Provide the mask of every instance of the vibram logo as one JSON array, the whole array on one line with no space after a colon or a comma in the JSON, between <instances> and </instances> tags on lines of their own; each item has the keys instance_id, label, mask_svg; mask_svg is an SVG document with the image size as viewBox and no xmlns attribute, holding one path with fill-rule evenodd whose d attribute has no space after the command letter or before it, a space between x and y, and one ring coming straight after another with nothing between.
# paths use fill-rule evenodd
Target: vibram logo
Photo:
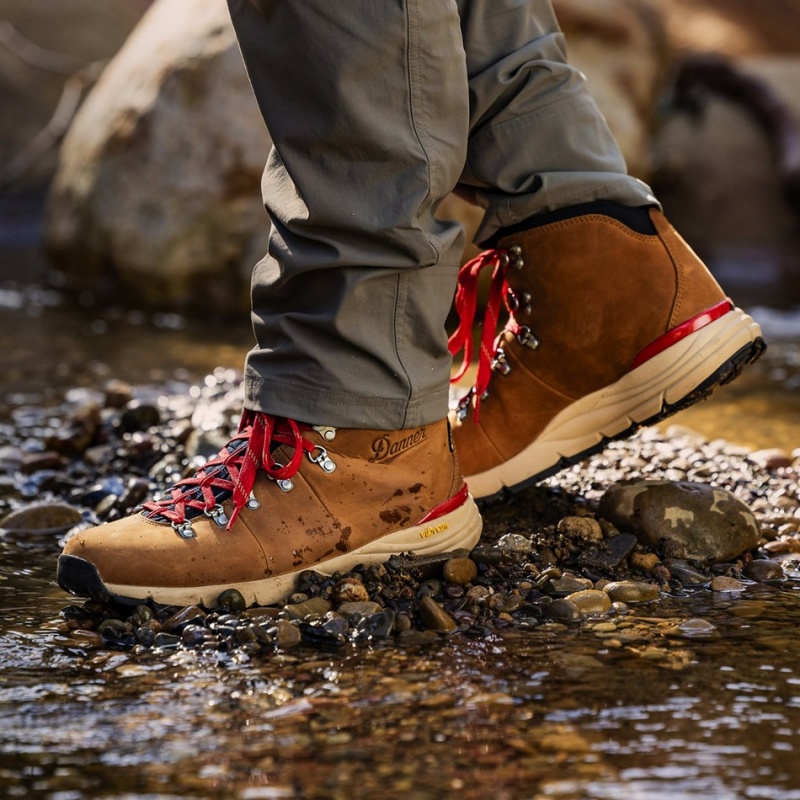
<instances>
[{"instance_id":1,"label":"vibram logo","mask_svg":"<svg viewBox=\"0 0 800 800\"><path fill-rule=\"evenodd\" d=\"M421 428L403 437L394 439L390 439L389 435L385 434L375 439L371 446L374 455L368 460L373 463L391 459L422 442L426 437L426 432L425 428Z\"/></svg>"},{"instance_id":2,"label":"vibram logo","mask_svg":"<svg viewBox=\"0 0 800 800\"><path fill-rule=\"evenodd\" d=\"M443 523L433 526L429 526L422 530L419 535L422 539L426 539L443 532L448 529L449 525L448 523Z\"/></svg>"}]
</instances>

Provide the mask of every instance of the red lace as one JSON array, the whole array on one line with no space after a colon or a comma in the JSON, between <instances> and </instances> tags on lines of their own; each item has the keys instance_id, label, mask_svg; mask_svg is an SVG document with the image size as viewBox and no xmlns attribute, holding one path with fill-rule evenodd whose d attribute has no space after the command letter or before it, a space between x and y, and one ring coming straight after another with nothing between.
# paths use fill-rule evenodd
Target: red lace
<instances>
[{"instance_id":1,"label":"red lace","mask_svg":"<svg viewBox=\"0 0 800 800\"><path fill-rule=\"evenodd\" d=\"M231 493L234 508L226 526L229 530L249 498L259 469L263 469L268 475L276 480L289 479L297 473L304 452L312 452L316 446L302 437L301 426L293 420L274 417L265 413L245 412L239 426L239 431L219 454L208 462L192 477L180 481L173 486L168 497L145 503L142 507L147 516L160 516L174 524L185 523L187 510L191 508L207 514L219 506L220 500L213 489ZM277 464L270 451L275 443L294 447L293 455L286 465Z\"/></svg>"},{"instance_id":2,"label":"red lace","mask_svg":"<svg viewBox=\"0 0 800 800\"><path fill-rule=\"evenodd\" d=\"M451 383L457 382L465 373L471 363L473 354L473 328L475 321L479 276L486 267L493 267L490 289L485 310L478 359L478 371L471 394L474 407L474 420L478 423L480 402L488 387L492 373L492 363L498 348L500 336L497 332L502 304L506 307L509 317L504 329L517 333L519 328L507 301L510 290L507 279L510 260L508 252L502 249L493 249L484 252L464 265L459 272L454 306L459 316L459 326L449 340L449 351L454 357L460 350L464 351L460 368L451 379Z\"/></svg>"}]
</instances>

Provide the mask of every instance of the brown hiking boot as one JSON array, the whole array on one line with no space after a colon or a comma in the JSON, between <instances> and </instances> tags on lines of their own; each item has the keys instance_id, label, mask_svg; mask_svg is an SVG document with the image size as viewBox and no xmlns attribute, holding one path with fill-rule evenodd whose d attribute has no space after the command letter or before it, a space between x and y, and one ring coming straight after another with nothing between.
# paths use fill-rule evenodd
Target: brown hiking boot
<instances>
[{"instance_id":1,"label":"brown hiking boot","mask_svg":"<svg viewBox=\"0 0 800 800\"><path fill-rule=\"evenodd\" d=\"M467 490L454 453L446 419L417 429L390 431L312 427L250 411L243 418L240 433L193 477L177 483L163 500L146 503L141 514L78 533L68 540L58 563L58 585L72 593L101 600L140 601L149 598L166 605L214 604L226 588L238 588L248 603L271 604L290 593L300 572L311 569L328 574L364 563L382 562L398 552L435 553L476 545L482 520Z\"/></svg>"},{"instance_id":2,"label":"brown hiking boot","mask_svg":"<svg viewBox=\"0 0 800 800\"><path fill-rule=\"evenodd\" d=\"M451 352L465 348L465 368L469 361L478 272L487 266L494 269L483 332L476 383L451 415L457 451L472 494L477 498L495 495L505 488L519 490L603 448L609 440L625 437L693 403L734 378L746 364L755 360L766 348L758 324L728 300L710 273L658 210L649 209L648 232L637 232L609 215L591 214L550 222L502 239L497 247L462 268L456 302L462 320L451 341ZM494 339L501 302L505 301L510 316L504 330Z\"/></svg>"}]
</instances>

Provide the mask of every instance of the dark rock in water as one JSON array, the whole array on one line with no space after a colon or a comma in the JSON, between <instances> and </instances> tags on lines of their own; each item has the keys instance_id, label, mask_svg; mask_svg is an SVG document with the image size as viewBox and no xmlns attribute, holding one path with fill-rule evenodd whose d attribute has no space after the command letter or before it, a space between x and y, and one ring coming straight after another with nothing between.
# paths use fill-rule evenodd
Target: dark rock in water
<instances>
[{"instance_id":1,"label":"dark rock in water","mask_svg":"<svg viewBox=\"0 0 800 800\"><path fill-rule=\"evenodd\" d=\"M707 485L685 482L639 481L611 487L600 500L599 514L623 530L631 531L644 543L655 548L664 540L676 540L684 545L687 558L700 561L732 559L756 546L760 537L760 529L755 517L748 507L728 491Z\"/></svg>"},{"instance_id":2,"label":"dark rock in water","mask_svg":"<svg viewBox=\"0 0 800 800\"><path fill-rule=\"evenodd\" d=\"M121 409L132 400L133 392L132 387L127 383L121 380L115 379L111 379L106 383L104 391L104 404L106 408Z\"/></svg>"},{"instance_id":3,"label":"dark rock in water","mask_svg":"<svg viewBox=\"0 0 800 800\"><path fill-rule=\"evenodd\" d=\"M560 622L572 622L580 620L582 616L580 608L570 600L566 599L556 599L545 608L544 615L549 619Z\"/></svg>"},{"instance_id":4,"label":"dark rock in water","mask_svg":"<svg viewBox=\"0 0 800 800\"><path fill-rule=\"evenodd\" d=\"M604 590L613 602L622 602L626 604L643 603L654 601L659 598L659 590L657 586L648 583L633 581L620 581L610 583L604 586Z\"/></svg>"},{"instance_id":5,"label":"dark rock in water","mask_svg":"<svg viewBox=\"0 0 800 800\"><path fill-rule=\"evenodd\" d=\"M224 591L217 597L217 604L221 610L229 612L240 612L245 610L247 603L242 595L238 590L232 588Z\"/></svg>"},{"instance_id":6,"label":"dark rock in water","mask_svg":"<svg viewBox=\"0 0 800 800\"><path fill-rule=\"evenodd\" d=\"M174 614L163 622L163 627L166 632L171 633L181 633L186 626L191 625L201 625L205 619L206 615L198 606L190 606L182 609Z\"/></svg>"},{"instance_id":7,"label":"dark rock in water","mask_svg":"<svg viewBox=\"0 0 800 800\"><path fill-rule=\"evenodd\" d=\"M423 596L419 603L419 614L423 623L428 630L439 632L450 632L455 630L459 627L456 622L445 609L440 606L431 596Z\"/></svg>"},{"instance_id":8,"label":"dark rock in water","mask_svg":"<svg viewBox=\"0 0 800 800\"><path fill-rule=\"evenodd\" d=\"M151 427L158 425L161 419L160 413L157 407L151 404L142 402L137 400L134 400L128 403L120 418L120 427L122 431L130 433L138 431L144 431Z\"/></svg>"},{"instance_id":9,"label":"dark rock in water","mask_svg":"<svg viewBox=\"0 0 800 800\"><path fill-rule=\"evenodd\" d=\"M638 541L635 535L627 533L621 533L599 543L590 545L580 554L579 559L581 564L599 569L612 569L617 566L632 552Z\"/></svg>"},{"instance_id":10,"label":"dark rock in water","mask_svg":"<svg viewBox=\"0 0 800 800\"><path fill-rule=\"evenodd\" d=\"M290 616L294 619L302 620L309 617L321 617L331 610L332 604L323 598L319 597L315 597L300 603L289 604L285 607Z\"/></svg>"},{"instance_id":11,"label":"dark rock in water","mask_svg":"<svg viewBox=\"0 0 800 800\"><path fill-rule=\"evenodd\" d=\"M29 505L11 512L0 520L0 530L38 534L55 534L63 533L83 521L81 513L75 508L67 504L54 502L55 503L38 503Z\"/></svg>"},{"instance_id":12,"label":"dark rock in water","mask_svg":"<svg viewBox=\"0 0 800 800\"><path fill-rule=\"evenodd\" d=\"M780 563L768 560L754 560L743 569L742 574L747 578L759 582L763 582L784 581L786 576Z\"/></svg>"},{"instance_id":13,"label":"dark rock in water","mask_svg":"<svg viewBox=\"0 0 800 800\"><path fill-rule=\"evenodd\" d=\"M700 572L692 567L684 561L675 559L666 559L663 564L669 572L671 576L685 586L704 586L710 582L711 578L707 575Z\"/></svg>"},{"instance_id":14,"label":"dark rock in water","mask_svg":"<svg viewBox=\"0 0 800 800\"><path fill-rule=\"evenodd\" d=\"M387 609L366 617L359 622L356 628L356 634L358 639L382 638L386 638L392 635L395 625L395 615L394 611Z\"/></svg>"}]
</instances>

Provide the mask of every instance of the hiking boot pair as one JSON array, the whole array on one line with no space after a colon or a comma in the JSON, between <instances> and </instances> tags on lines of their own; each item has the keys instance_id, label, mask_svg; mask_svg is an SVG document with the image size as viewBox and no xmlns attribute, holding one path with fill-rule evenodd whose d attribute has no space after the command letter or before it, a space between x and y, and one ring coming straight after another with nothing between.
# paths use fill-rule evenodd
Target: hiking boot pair
<instances>
[{"instance_id":1,"label":"hiking boot pair","mask_svg":"<svg viewBox=\"0 0 800 800\"><path fill-rule=\"evenodd\" d=\"M214 605L224 589L237 588L249 603L270 604L290 594L299 573L310 568L327 574L385 560L395 552L438 553L477 544L482 520L473 499L522 488L645 425L693 403L733 377L765 349L757 324L729 301L692 251L655 208L628 219L615 208L546 219L501 239L495 248L462 267L455 301L462 320L451 340L451 351L466 350L461 375L470 362L479 275L485 268L493 271L479 352L476 382L451 415L452 433L446 420L412 430L374 431L306 425L260 413L245 412L239 434L192 478L179 482L164 499L147 503L137 515L76 534L67 543L59 560L58 583L69 592L102 600ZM503 307L509 316L497 337Z\"/></svg>"}]
</instances>

